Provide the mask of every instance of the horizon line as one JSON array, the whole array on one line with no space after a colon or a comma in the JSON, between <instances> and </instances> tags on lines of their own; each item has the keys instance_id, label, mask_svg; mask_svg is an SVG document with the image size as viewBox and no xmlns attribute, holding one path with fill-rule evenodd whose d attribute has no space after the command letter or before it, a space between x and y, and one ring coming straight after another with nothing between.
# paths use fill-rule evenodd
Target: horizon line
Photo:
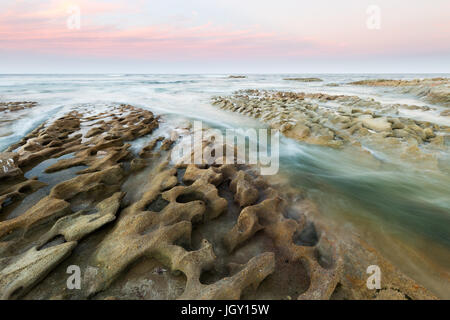
<instances>
[{"instance_id":1,"label":"horizon line","mask_svg":"<svg viewBox=\"0 0 450 320\"><path fill-rule=\"evenodd\" d=\"M450 72L333 72L329 73L325 72L306 72L302 73L296 72L237 72L222 73L220 72L206 73L188 73L184 72L180 73L175 73L171 72L165 73L158 72L152 73L125 73L121 72L101 73L90 73L82 72L84 73L60 72L45 73L39 72L32 72L30 73L0 73L0 76L15 75L269 75L281 75L285 74L294 75L306 75L315 74L330 75L334 75L349 74L347 75L363 74L368 75L372 74L377 75L383 74L387 75L404 74L446 74L450 75Z\"/></svg>"}]
</instances>

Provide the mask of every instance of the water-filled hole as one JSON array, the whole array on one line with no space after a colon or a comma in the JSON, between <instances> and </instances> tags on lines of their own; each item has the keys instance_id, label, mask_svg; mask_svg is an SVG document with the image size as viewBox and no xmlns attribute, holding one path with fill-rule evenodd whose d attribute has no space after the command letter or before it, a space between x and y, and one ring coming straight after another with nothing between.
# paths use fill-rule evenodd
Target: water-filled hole
<instances>
[{"instance_id":1,"label":"water-filled hole","mask_svg":"<svg viewBox=\"0 0 450 320\"><path fill-rule=\"evenodd\" d=\"M222 279L229 276L230 275L226 272L220 272L214 269L210 269L212 270L204 270L201 274L199 279L201 284L208 285L213 284Z\"/></svg>"},{"instance_id":2,"label":"water-filled hole","mask_svg":"<svg viewBox=\"0 0 450 320\"><path fill-rule=\"evenodd\" d=\"M176 202L181 203L185 203L201 200L199 201L204 201L204 197L202 193L195 191L191 192L179 195L176 200Z\"/></svg>"},{"instance_id":3,"label":"water-filled hole","mask_svg":"<svg viewBox=\"0 0 450 320\"><path fill-rule=\"evenodd\" d=\"M148 211L157 212L161 212L170 202L162 198L162 197L161 193L158 197L147 206L146 206L145 210Z\"/></svg>"},{"instance_id":4,"label":"water-filled hole","mask_svg":"<svg viewBox=\"0 0 450 320\"><path fill-rule=\"evenodd\" d=\"M317 247L314 251L314 255L319 265L325 269L329 269L333 267L334 264L331 252L329 252L331 251L321 247Z\"/></svg>"},{"instance_id":5,"label":"water-filled hole","mask_svg":"<svg viewBox=\"0 0 450 320\"><path fill-rule=\"evenodd\" d=\"M296 232L293 237L293 242L298 245L303 246L315 246L318 242L319 238L314 225L313 223L308 223L305 227L301 232Z\"/></svg>"},{"instance_id":6,"label":"water-filled hole","mask_svg":"<svg viewBox=\"0 0 450 320\"><path fill-rule=\"evenodd\" d=\"M22 187L17 191L20 193L27 193L32 191L32 188L28 185L26 185Z\"/></svg>"}]
</instances>

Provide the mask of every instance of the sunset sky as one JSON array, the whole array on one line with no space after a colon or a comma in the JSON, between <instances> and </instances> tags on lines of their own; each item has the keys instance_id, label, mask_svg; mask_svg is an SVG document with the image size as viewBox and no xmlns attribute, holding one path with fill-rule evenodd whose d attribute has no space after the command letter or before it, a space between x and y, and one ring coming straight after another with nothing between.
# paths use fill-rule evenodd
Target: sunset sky
<instances>
[{"instance_id":1,"label":"sunset sky","mask_svg":"<svg viewBox=\"0 0 450 320\"><path fill-rule=\"evenodd\" d=\"M450 0L411 0L407 1L393 0L320 0L310 1L288 0L267 1L263 0L131 0L125 1L107 0L22 0L16 1L2 0L0 7L0 73L237 73L394 72L450 72ZM371 15L366 11L371 4L380 7L380 29L369 29L366 24ZM75 7L80 9L80 28L68 28L68 19L74 22Z\"/></svg>"}]
</instances>

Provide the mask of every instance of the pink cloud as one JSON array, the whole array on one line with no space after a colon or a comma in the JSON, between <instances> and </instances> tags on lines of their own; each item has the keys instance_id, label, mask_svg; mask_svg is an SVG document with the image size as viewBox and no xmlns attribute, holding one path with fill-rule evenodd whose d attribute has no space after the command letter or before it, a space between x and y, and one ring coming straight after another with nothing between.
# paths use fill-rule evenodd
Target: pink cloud
<instances>
[{"instance_id":1,"label":"pink cloud","mask_svg":"<svg viewBox=\"0 0 450 320\"><path fill-rule=\"evenodd\" d=\"M69 56L75 55L89 57L115 57L157 59L218 58L234 57L238 58L283 57L315 57L336 55L369 54L381 54L413 51L424 52L440 49L448 49L448 43L438 40L443 38L422 37L420 49L417 43L408 38L399 38L391 34L402 34L397 30L382 30L378 33L360 29L340 38L323 32L307 37L298 33L263 30L263 26L255 25L244 27L231 27L210 22L196 25L180 26L174 23L142 26L120 26L99 18L103 15L120 13L124 16L137 13L144 2L140 2L135 6L115 2L52 0L42 2L16 1L0 11L0 44L3 50L19 52L42 53ZM82 9L82 26L80 30L70 30L65 26L68 15L67 9L75 3Z\"/></svg>"}]
</instances>

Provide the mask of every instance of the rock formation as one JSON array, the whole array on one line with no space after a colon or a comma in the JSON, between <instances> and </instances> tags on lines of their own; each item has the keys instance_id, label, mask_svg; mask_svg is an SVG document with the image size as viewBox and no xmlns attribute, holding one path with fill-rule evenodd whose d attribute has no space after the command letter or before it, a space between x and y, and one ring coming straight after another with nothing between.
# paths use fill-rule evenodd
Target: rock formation
<instances>
[{"instance_id":1,"label":"rock formation","mask_svg":"<svg viewBox=\"0 0 450 320\"><path fill-rule=\"evenodd\" d=\"M177 135L164 135L158 130L160 119L148 111L127 105L111 106L109 111L88 114L82 107L52 122L41 125L0 156L6 163L0 174L0 295L1 299L241 299L306 299L403 297L416 298L433 298L427 291L393 269L385 291L373 297L364 285L365 275L359 270L379 257L368 256L358 267L354 262L371 250L351 241L342 243L327 229L309 218L308 200L296 200L257 174L254 168L245 165L193 164L173 163L168 160ZM67 267L77 265L82 273L81 290L71 290L67 286ZM131 147L140 139L147 141L139 151L133 152ZM46 183L39 180L48 176L63 179ZM384 129L389 120L369 125ZM25 178L37 167L36 177ZM424 133L424 139L430 139L433 132ZM27 204L27 209L20 211L22 204ZM186 134L192 134L189 128L184 128ZM212 143L204 140L204 148Z\"/></svg>"},{"instance_id":2,"label":"rock formation","mask_svg":"<svg viewBox=\"0 0 450 320\"><path fill-rule=\"evenodd\" d=\"M447 150L450 137L450 127L426 121L416 120L398 115L399 110L420 110L426 112L430 108L399 104L383 104L372 99L363 99L356 96L336 95L331 95L320 93L303 93L247 90L236 92L233 96L213 98L213 105L225 110L236 112L265 122L273 128L281 131L286 137L312 144L338 148L349 146L357 147L364 153L370 153L362 145L375 150L395 154L405 158L411 158L426 167L439 168L438 151Z\"/></svg>"}]
</instances>

